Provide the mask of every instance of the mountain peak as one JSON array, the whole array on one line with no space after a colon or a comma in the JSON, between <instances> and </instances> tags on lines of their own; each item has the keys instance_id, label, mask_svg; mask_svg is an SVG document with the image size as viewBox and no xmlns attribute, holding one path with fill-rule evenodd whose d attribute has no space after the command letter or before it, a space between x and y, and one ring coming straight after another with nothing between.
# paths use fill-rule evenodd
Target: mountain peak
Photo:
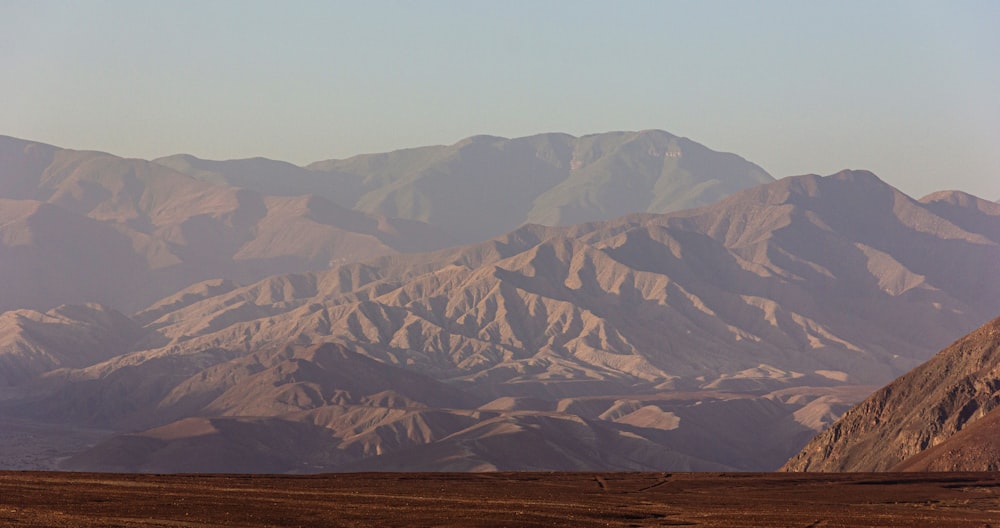
<instances>
[{"instance_id":1,"label":"mountain peak","mask_svg":"<svg viewBox=\"0 0 1000 528\"><path fill-rule=\"evenodd\" d=\"M850 185L857 190L868 188L876 188L883 189L892 187L873 173L867 170L859 170L845 169L826 176L812 174L789 177L794 181L802 182L802 189L809 191L805 193L812 195L826 188L831 188L838 184Z\"/></svg>"},{"instance_id":2,"label":"mountain peak","mask_svg":"<svg viewBox=\"0 0 1000 528\"><path fill-rule=\"evenodd\" d=\"M457 142L454 146L461 147L472 144L491 144L510 140L508 138L486 134L477 134L463 139Z\"/></svg>"},{"instance_id":3,"label":"mountain peak","mask_svg":"<svg viewBox=\"0 0 1000 528\"><path fill-rule=\"evenodd\" d=\"M946 205L961 208L974 208L989 215L994 216L1000 215L1000 203L986 200L962 191L954 190L945 190L932 193L922 197L918 202L930 205Z\"/></svg>"},{"instance_id":4,"label":"mountain peak","mask_svg":"<svg viewBox=\"0 0 1000 528\"><path fill-rule=\"evenodd\" d=\"M472 243L504 234L525 223L564 225L603 220L638 212L664 213L712 203L733 192L774 180L761 168L734 154L717 152L696 143L661 130L607 132L576 137L558 132L511 139L483 135L470 137L450 146L427 147L313 163L297 180L318 193L339 204L367 212L423 221L447 230L459 242Z\"/></svg>"}]
</instances>

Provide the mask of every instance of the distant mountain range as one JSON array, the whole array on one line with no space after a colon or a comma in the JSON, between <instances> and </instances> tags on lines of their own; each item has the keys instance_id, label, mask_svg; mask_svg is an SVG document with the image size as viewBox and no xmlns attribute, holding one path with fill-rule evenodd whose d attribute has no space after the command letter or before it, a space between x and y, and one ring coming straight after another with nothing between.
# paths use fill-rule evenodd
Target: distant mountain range
<instances>
[{"instance_id":1,"label":"distant mountain range","mask_svg":"<svg viewBox=\"0 0 1000 528\"><path fill-rule=\"evenodd\" d=\"M218 277L241 281L257 280L270 274L326 268L332 264L403 251L427 250L452 245L454 241L428 224L352 211L315 196L273 197L250 190L208 184L151 162L124 159L102 153L73 151L7 137L0 139L0 309L28 308L45 310L66 303L96 302L131 312L193 283Z\"/></svg>"},{"instance_id":2,"label":"distant mountain range","mask_svg":"<svg viewBox=\"0 0 1000 528\"><path fill-rule=\"evenodd\" d=\"M854 407L828 429L814 439L783 467L788 471L823 471L832 472L855 471L1000 471L1000 351L1000 317L952 344L924 364L894 381Z\"/></svg>"},{"instance_id":3,"label":"distant mountain range","mask_svg":"<svg viewBox=\"0 0 1000 528\"><path fill-rule=\"evenodd\" d=\"M772 470L877 387L914 368L957 337L1000 314L1000 205L953 190L913 200L864 170L773 180L756 165L658 130L575 137L553 133L513 140L478 135L448 147L428 147L297 166L265 159L210 161L179 155L148 162L0 137L0 311L0 424L0 459L15 467L126 471L295 472L421 470ZM992 419L969 420L968 404L956 396L940 413L956 440L989 436ZM906 460L939 468L956 451L946 454ZM993 404L975 395L977 416ZM968 383L989 379L977 370Z\"/></svg>"},{"instance_id":4,"label":"distant mountain range","mask_svg":"<svg viewBox=\"0 0 1000 528\"><path fill-rule=\"evenodd\" d=\"M733 154L716 152L690 140L657 130L634 132L616 132L575 137L564 134L547 134L511 139L488 136L475 136L450 146L433 146L314 163L304 168L264 159L208 161L181 154L153 161L207 182L231 185L271 195L315 194L341 206L369 213L420 221L438 227L462 243L472 243L508 233L524 224L565 225L609 219L637 212L663 213L706 205L743 188L774 181L762 168Z\"/></svg>"},{"instance_id":5,"label":"distant mountain range","mask_svg":"<svg viewBox=\"0 0 1000 528\"><path fill-rule=\"evenodd\" d=\"M152 162L119 158L106 153L73 151L0 135L0 310L22 308L46 310L62 304L98 302L129 313L195 282L219 277L248 283L272 274L322 269L387 254L426 251L503 234L529 221L560 222L603 219L637 211L661 211L705 204L736 190L772 180L762 169L732 154L717 153L691 141L658 131L602 134L580 138L556 134L511 140L478 136L449 147L428 147L319 163L307 168L264 159L209 162L181 154Z\"/></svg>"},{"instance_id":6,"label":"distant mountain range","mask_svg":"<svg viewBox=\"0 0 1000 528\"><path fill-rule=\"evenodd\" d=\"M272 277L251 285L223 291L200 285L179 294L188 301L166 300L136 315L157 330L142 346L203 348L236 340L249 349L288 342L313 343L336 337L386 363L398 364L478 389L507 382L541 358L565 373L532 396L546 396L561 378L571 387L578 379L617 379L628 385L747 386L749 378L765 385L806 374L835 382L882 383L910 369L952 339L1000 310L1000 286L992 270L1000 254L1000 210L992 204L955 192L932 195L922 202L912 200L866 172L844 172L825 178L810 176L791 178L742 192L706 208L665 215L631 216L612 221L560 228L528 226L491 241L427 254L379 259L318 272Z\"/></svg>"},{"instance_id":7,"label":"distant mountain range","mask_svg":"<svg viewBox=\"0 0 1000 528\"><path fill-rule=\"evenodd\" d=\"M73 452L63 467L84 470L151 471L521 470L530 469L707 470L774 470L851 405L880 385L920 364L947 343L1000 313L1000 206L953 190L914 201L866 171L846 171L826 177L798 176L746 189L708 206L665 214L645 213L563 227L528 225L487 241L420 254L393 254L313 271L271 276L247 285L218 278L178 290L127 317L101 306L64 307L45 314L28 310L8 313L0 359L8 385L0 416L118 432L88 450ZM206 193L256 193L182 177ZM103 351L82 358L71 344L82 334Z\"/></svg>"}]
</instances>

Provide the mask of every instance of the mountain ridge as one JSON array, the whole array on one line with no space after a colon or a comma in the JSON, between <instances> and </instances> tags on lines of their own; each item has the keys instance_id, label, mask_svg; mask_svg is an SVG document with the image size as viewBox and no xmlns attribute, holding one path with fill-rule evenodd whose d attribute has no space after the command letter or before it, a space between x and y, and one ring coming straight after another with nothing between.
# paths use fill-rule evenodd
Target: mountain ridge
<instances>
[{"instance_id":1,"label":"mountain ridge","mask_svg":"<svg viewBox=\"0 0 1000 528\"><path fill-rule=\"evenodd\" d=\"M918 365L947 344L1000 312L1000 212L997 205L954 190L914 200L862 169L771 180L753 164L658 130L573 136L553 134L511 139L479 135L454 144L333 160L305 168L259 158L218 163L180 155L149 162L0 138L0 162L12 168L0 183L0 301L13 302L13 293L61 292L61 303L93 300L87 290L68 295L60 280L102 293L106 306L122 306L117 295L131 295L131 318L105 306L86 304L0 314L0 374L0 419L49 421L62 428L111 432L93 447L69 453L65 467L76 470L317 472L321 471L582 469L720 471L774 470L871 390ZM326 192L276 196L252 187L270 184ZM665 214L676 200L713 202ZM438 207L475 190L474 197L449 210ZM736 190L758 178L769 183ZM443 225L459 226L449 239Z\"/></svg>"},{"instance_id":2,"label":"mountain ridge","mask_svg":"<svg viewBox=\"0 0 1000 528\"><path fill-rule=\"evenodd\" d=\"M318 197L271 197L249 190L208 184L149 161L125 159L99 152L76 151L0 136L0 165L5 171L0 187L0 283L4 284L0 309L25 308L46 310L59 304L97 302L129 312L193 283L222 276L237 281L253 281L270 274L328 267L331 263L371 257L387 253L447 247L454 241L426 224L347 210Z\"/></svg>"},{"instance_id":3,"label":"mountain ridge","mask_svg":"<svg viewBox=\"0 0 1000 528\"><path fill-rule=\"evenodd\" d=\"M282 471L299 471L298 461L310 460L315 470L389 470L412 454L428 457L422 469L437 467L467 470L540 468L530 453L548 453L558 468L770 470L778 467L853 403L879 385L918 365L947 343L1000 310L1000 285L989 271L1000 256L998 218L968 200L957 224L864 171L846 171L832 175L792 177L744 191L702 208L661 215L635 214L607 221L563 227L529 225L485 242L419 254L385 256L323 270L275 276L244 286L218 281L197 284L139 312L146 332L131 352L87 367L49 372L38 381L35 394L48 394L22 406L22 412L122 431L147 431L82 453L75 468L114 467L115 446L146 445L153 436L162 456L185 444L210 453L235 440L224 431L252 431L281 446L284 422L308 423L311 437L328 435L337 447L318 461L303 454L282 458ZM359 397L315 358L299 354L276 370L255 358L289 347L339 346L363 358L386 380L402 370L464 394L446 406L415 394L384 392ZM165 467L148 457L128 462L133 470ZM201 435L207 426L208 419L221 434ZM248 423L263 413L275 421Z\"/></svg>"},{"instance_id":4,"label":"mountain ridge","mask_svg":"<svg viewBox=\"0 0 1000 528\"><path fill-rule=\"evenodd\" d=\"M452 145L419 147L315 162L301 168L269 160L243 160L221 161L199 160L185 154L153 160L206 181L221 182L273 193L280 191L277 183L255 176L263 167L279 165L284 192L319 194L340 205L367 212L423 221L445 229L463 243L476 242L506 233L525 223L563 225L607 219L639 211L660 213L708 204L733 191L773 180L763 169L733 154L715 152L695 142L657 129L634 132L612 132L575 137L564 133L549 133L511 139L484 135L468 137Z\"/></svg>"}]
</instances>

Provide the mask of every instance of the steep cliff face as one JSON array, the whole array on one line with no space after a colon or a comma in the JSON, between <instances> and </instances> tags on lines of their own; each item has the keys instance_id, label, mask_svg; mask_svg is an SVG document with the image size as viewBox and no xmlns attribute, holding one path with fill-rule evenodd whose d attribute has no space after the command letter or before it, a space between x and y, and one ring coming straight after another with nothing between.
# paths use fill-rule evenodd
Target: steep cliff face
<instances>
[{"instance_id":1,"label":"steep cliff face","mask_svg":"<svg viewBox=\"0 0 1000 528\"><path fill-rule=\"evenodd\" d=\"M827 430L817 436L782 468L787 471L825 471L948 470L986 470L997 467L995 435L999 416L994 409L1000 407L1000 317L983 326L945 349L924 364L896 380L853 408Z\"/></svg>"}]
</instances>

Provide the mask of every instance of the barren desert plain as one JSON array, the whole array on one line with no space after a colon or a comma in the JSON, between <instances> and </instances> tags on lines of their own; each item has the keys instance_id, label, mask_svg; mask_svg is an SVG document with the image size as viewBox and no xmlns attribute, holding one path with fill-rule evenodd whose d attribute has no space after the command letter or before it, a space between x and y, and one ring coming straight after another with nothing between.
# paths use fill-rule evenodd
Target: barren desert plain
<instances>
[{"instance_id":1,"label":"barren desert plain","mask_svg":"<svg viewBox=\"0 0 1000 528\"><path fill-rule=\"evenodd\" d=\"M297 476L242 475L157 475L33 472L1 472L0 477L0 526L63 527L190 527L239 526L243 527L382 526L593 526L810 527L867 526L902 527L921 526L988 527L1000 525L1000 473L774 474L770 473L368 473Z\"/></svg>"}]
</instances>

